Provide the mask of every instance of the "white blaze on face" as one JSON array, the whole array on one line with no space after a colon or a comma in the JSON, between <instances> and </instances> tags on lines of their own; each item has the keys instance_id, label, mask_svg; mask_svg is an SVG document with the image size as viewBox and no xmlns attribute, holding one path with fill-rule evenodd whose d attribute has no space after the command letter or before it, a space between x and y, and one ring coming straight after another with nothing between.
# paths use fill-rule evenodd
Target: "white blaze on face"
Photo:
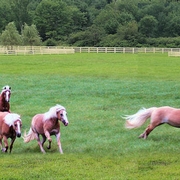
<instances>
[{"instance_id":1,"label":"white blaze on face","mask_svg":"<svg viewBox=\"0 0 180 180\"><path fill-rule=\"evenodd\" d=\"M69 124L67 116L67 113L64 109L62 113L63 114L63 118L67 124Z\"/></svg>"},{"instance_id":2,"label":"white blaze on face","mask_svg":"<svg viewBox=\"0 0 180 180\"><path fill-rule=\"evenodd\" d=\"M17 129L16 133L21 134L21 125L19 121L17 121Z\"/></svg>"},{"instance_id":3,"label":"white blaze on face","mask_svg":"<svg viewBox=\"0 0 180 180\"><path fill-rule=\"evenodd\" d=\"M5 99L8 103L9 101L9 96L10 92L8 91L6 91L5 95Z\"/></svg>"}]
</instances>

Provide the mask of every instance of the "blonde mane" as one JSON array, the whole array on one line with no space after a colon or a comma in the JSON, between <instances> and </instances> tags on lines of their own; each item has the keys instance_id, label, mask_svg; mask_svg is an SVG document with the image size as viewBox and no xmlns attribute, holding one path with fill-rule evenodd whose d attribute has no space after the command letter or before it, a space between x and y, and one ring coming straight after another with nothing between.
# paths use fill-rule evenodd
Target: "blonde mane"
<instances>
[{"instance_id":1,"label":"blonde mane","mask_svg":"<svg viewBox=\"0 0 180 180\"><path fill-rule=\"evenodd\" d=\"M66 109L62 106L58 104L57 105L50 108L48 112L44 113L44 121L45 121L51 118L57 118L57 112L58 112L63 109L65 110Z\"/></svg>"},{"instance_id":2,"label":"blonde mane","mask_svg":"<svg viewBox=\"0 0 180 180\"><path fill-rule=\"evenodd\" d=\"M13 113L9 113L4 117L5 123L9 126L10 126L14 124L14 121L19 120L21 121L20 116L20 115Z\"/></svg>"}]
</instances>

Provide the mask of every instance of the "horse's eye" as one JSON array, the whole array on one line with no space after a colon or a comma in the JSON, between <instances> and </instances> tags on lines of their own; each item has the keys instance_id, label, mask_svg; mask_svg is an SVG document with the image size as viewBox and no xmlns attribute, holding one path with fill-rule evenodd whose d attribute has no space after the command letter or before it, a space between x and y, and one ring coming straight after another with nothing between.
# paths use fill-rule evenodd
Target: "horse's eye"
<instances>
[{"instance_id":1,"label":"horse's eye","mask_svg":"<svg viewBox=\"0 0 180 180\"><path fill-rule=\"evenodd\" d=\"M60 115L63 116L62 112Z\"/></svg>"},{"instance_id":2,"label":"horse's eye","mask_svg":"<svg viewBox=\"0 0 180 180\"><path fill-rule=\"evenodd\" d=\"M17 124L13 125L16 127L17 127Z\"/></svg>"}]
</instances>

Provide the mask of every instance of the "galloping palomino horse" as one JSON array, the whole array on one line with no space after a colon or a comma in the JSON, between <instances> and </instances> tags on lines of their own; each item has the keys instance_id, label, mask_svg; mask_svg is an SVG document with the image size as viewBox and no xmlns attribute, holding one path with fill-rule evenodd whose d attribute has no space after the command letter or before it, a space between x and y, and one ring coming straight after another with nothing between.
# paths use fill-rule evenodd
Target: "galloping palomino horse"
<instances>
[{"instance_id":1,"label":"galloping palomino horse","mask_svg":"<svg viewBox=\"0 0 180 180\"><path fill-rule=\"evenodd\" d=\"M13 144L16 138L16 136L19 137L21 137L21 130L22 122L20 118L20 115L13 113L4 112L0 112L0 145L3 152L7 152L8 148L8 138L11 138L10 150L10 154L11 153L13 146ZM4 142L4 149L2 143L2 142L2 138Z\"/></svg>"},{"instance_id":2,"label":"galloping palomino horse","mask_svg":"<svg viewBox=\"0 0 180 180\"><path fill-rule=\"evenodd\" d=\"M136 114L132 115L127 115L124 117L126 120L126 128L132 129L133 128L137 128L143 125L148 118L151 118L150 123L143 133L138 137L146 139L152 130L158 126L162 124L166 123L170 125L175 127L180 128L180 109L175 108L167 106L162 106L164 107L153 107L146 109L144 108L138 111Z\"/></svg>"},{"instance_id":3,"label":"galloping palomino horse","mask_svg":"<svg viewBox=\"0 0 180 180\"><path fill-rule=\"evenodd\" d=\"M49 142L49 144L47 148L50 149L52 140L50 136L55 134L60 153L63 154L63 151L61 146L60 137L60 126L59 119L66 127L69 123L68 121L66 109L62 106L61 105L57 105L55 106L50 108L49 111L43 114L37 114L32 118L31 127L27 135L25 131L24 137L24 142L27 143L32 140L36 139L40 148L42 153L45 153L45 151L43 147L44 142L45 142L47 138ZM42 141L40 141L40 137L39 135L43 136L42 137Z\"/></svg>"},{"instance_id":4,"label":"galloping palomino horse","mask_svg":"<svg viewBox=\"0 0 180 180\"><path fill-rule=\"evenodd\" d=\"M0 111L5 112L5 111L10 112L10 104L9 104L11 92L11 87L7 85L3 87L0 95Z\"/></svg>"}]
</instances>

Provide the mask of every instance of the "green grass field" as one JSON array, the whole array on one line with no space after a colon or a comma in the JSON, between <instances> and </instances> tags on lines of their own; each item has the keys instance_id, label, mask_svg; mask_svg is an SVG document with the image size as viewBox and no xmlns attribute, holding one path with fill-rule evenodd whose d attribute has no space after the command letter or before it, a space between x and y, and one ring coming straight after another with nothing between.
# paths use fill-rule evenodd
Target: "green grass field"
<instances>
[{"instance_id":1,"label":"green grass field","mask_svg":"<svg viewBox=\"0 0 180 180\"><path fill-rule=\"evenodd\" d=\"M22 132L29 130L31 119L36 113L43 113L56 104L60 104L66 107L70 124L66 127L61 124L61 141L64 154L60 155L54 136L51 150L45 149L47 153L42 154L35 140L25 145L22 138L16 140L11 154L0 153L0 179L19 180L23 179L70 180L82 179L89 180L115 180L120 179L132 180L169 179L174 180L179 179L180 155L180 129L175 128L165 125L156 128L149 136L147 140L138 139L139 134L143 132L149 121L139 129L128 130L124 128L125 121L120 116L127 114L133 114L143 107L161 106L168 105L174 107L180 107L180 58L174 57L168 57L167 54L86 54L54 55L16 56L0 56L0 88L7 84L12 87L11 104L11 111L20 114L23 122Z\"/></svg>"}]
</instances>

